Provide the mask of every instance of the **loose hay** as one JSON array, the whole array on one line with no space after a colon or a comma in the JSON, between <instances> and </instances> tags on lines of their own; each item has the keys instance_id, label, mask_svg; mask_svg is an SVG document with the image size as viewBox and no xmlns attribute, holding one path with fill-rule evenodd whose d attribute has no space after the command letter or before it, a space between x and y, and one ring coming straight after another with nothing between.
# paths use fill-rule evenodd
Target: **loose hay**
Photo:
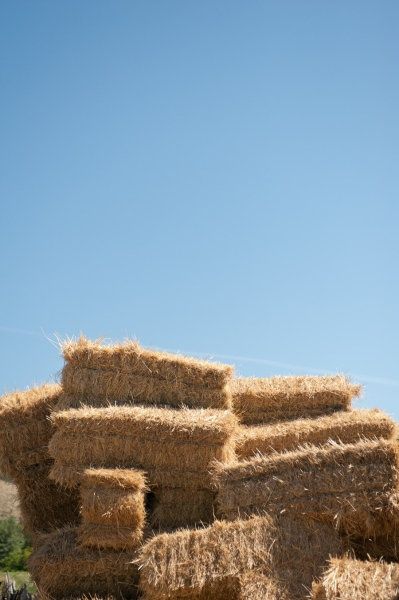
<instances>
[{"instance_id":1,"label":"loose hay","mask_svg":"<svg viewBox=\"0 0 399 600\"><path fill-rule=\"evenodd\" d=\"M233 373L233 367L177 355L143 348L136 342L131 341L111 346L105 346L82 337L76 341L69 341L63 345L63 352L66 363L62 373L62 385L67 394L60 403L60 408L73 408L83 404L102 406L111 401L118 404L168 404L174 406L186 405L195 408L231 408L231 395L228 385Z\"/></svg>"},{"instance_id":2,"label":"loose hay","mask_svg":"<svg viewBox=\"0 0 399 600\"><path fill-rule=\"evenodd\" d=\"M249 458L260 453L265 454L293 450L306 444L313 444L317 445L324 444L331 440L344 443L353 443L362 439L392 438L395 430L395 424L392 419L379 410L354 410L345 412L341 411L334 414L311 419L311 418L280 422L267 425L242 426L238 434L236 450L237 456L241 459Z\"/></svg>"},{"instance_id":3,"label":"loose hay","mask_svg":"<svg viewBox=\"0 0 399 600\"><path fill-rule=\"evenodd\" d=\"M146 599L153 600L187 598L214 598L225 600L240 598L240 582L236 580L251 571L267 577L269 590L275 590L276 594L269 596L270 600L280 600L286 596L293 600L305 598L313 579L321 572L321 568L330 555L341 554L342 546L334 529L322 523L306 522L283 515L274 520L269 516L251 518L245 521L237 520L231 523L220 521L205 529L180 531L172 534L162 534L149 540L142 549L138 560L140 567L140 586Z\"/></svg>"},{"instance_id":4,"label":"loose hay","mask_svg":"<svg viewBox=\"0 0 399 600\"><path fill-rule=\"evenodd\" d=\"M48 418L55 405L58 403L61 390L60 386L48 384L28 390L16 392L3 396L0 400L0 471L6 476L12 478L18 477L23 469L48 461L49 459L47 446L53 432L53 427Z\"/></svg>"},{"instance_id":5,"label":"loose hay","mask_svg":"<svg viewBox=\"0 0 399 600\"><path fill-rule=\"evenodd\" d=\"M76 529L66 528L48 535L44 538L41 546L33 552L29 560L29 570L38 588L40 593L51 598L80 597L84 594L89 595L93 594L101 597L109 595L122 598L132 599L137 597L137 583L138 577L137 568L134 563L136 556L135 552L129 551L120 552L80 548L77 542Z\"/></svg>"},{"instance_id":6,"label":"loose hay","mask_svg":"<svg viewBox=\"0 0 399 600\"><path fill-rule=\"evenodd\" d=\"M177 410L148 407L110 407L106 408L84 408L54 413L52 418L57 430L50 443L49 450L55 461L51 476L62 485L73 486L79 482L79 474L87 467L133 467L142 469L147 473L149 486L204 488L211 488L210 466L214 460L227 461L234 457L235 442L234 437L237 426L237 419L231 412L207 409L190 410L186 409Z\"/></svg>"},{"instance_id":7,"label":"loose hay","mask_svg":"<svg viewBox=\"0 0 399 600\"><path fill-rule=\"evenodd\" d=\"M399 565L376 562L353 560L349 558L336 558L331 561L330 566L321 583L315 586L312 595L313 600L397 600L399 593Z\"/></svg>"},{"instance_id":8,"label":"loose hay","mask_svg":"<svg viewBox=\"0 0 399 600\"><path fill-rule=\"evenodd\" d=\"M162 530L183 527L191 527L209 524L214 521L214 507L215 493L208 490L197 490L188 488L158 488L154 490L154 505L151 516L151 525Z\"/></svg>"},{"instance_id":9,"label":"loose hay","mask_svg":"<svg viewBox=\"0 0 399 600\"><path fill-rule=\"evenodd\" d=\"M70 524L76 524L79 519L79 501L77 492L73 490L67 490L49 479L50 464L44 464L21 471L16 480L23 526L26 532L34 541L39 535Z\"/></svg>"},{"instance_id":10,"label":"loose hay","mask_svg":"<svg viewBox=\"0 0 399 600\"><path fill-rule=\"evenodd\" d=\"M274 512L286 510L335 520L337 525L344 523L348 533L369 534L383 534L384 523L390 526L399 517L396 492L398 484L398 453L396 444L385 440L373 441L362 441L355 444L343 444L331 443L320 448L313 446L295 451L263 457L259 456L246 461L216 467L215 476L219 486L217 498L218 516L231 520L240 515L245 516L263 511Z\"/></svg>"},{"instance_id":11,"label":"loose hay","mask_svg":"<svg viewBox=\"0 0 399 600\"><path fill-rule=\"evenodd\" d=\"M336 376L298 376L263 378L239 378L232 380L230 386L233 398L233 408L244 424L269 423L280 421L313 417L329 414L339 410L346 410L350 408L352 398L360 394L361 386L350 383L348 379L340 374Z\"/></svg>"},{"instance_id":12,"label":"loose hay","mask_svg":"<svg viewBox=\"0 0 399 600\"><path fill-rule=\"evenodd\" d=\"M145 506L144 497L146 489L144 474L138 471L115 469L110 470L102 469L88 469L82 475L80 491L82 504L81 513L83 521L79 527L78 532L79 541L83 546L115 549L136 548L143 536L145 521Z\"/></svg>"}]
</instances>

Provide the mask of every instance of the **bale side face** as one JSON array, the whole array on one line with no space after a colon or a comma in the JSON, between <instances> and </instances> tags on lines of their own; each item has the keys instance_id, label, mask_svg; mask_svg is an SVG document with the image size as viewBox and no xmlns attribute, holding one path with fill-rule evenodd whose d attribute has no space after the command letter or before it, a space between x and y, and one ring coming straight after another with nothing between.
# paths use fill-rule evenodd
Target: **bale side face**
<instances>
[{"instance_id":1,"label":"bale side face","mask_svg":"<svg viewBox=\"0 0 399 600\"><path fill-rule=\"evenodd\" d=\"M112 596L118 598L132 599L137 597L137 587L138 573L134 561L137 553L130 551L120 552L79 548L77 541L76 530L68 528L57 531L45 537L41 546L33 552L29 560L29 570L41 594L52 598L79 597L85 595Z\"/></svg>"},{"instance_id":2,"label":"bale side face","mask_svg":"<svg viewBox=\"0 0 399 600\"><path fill-rule=\"evenodd\" d=\"M151 539L143 547L139 557L140 573L140 586L146 597L157 599L165 598L194 597L208 587L242 575L249 571L258 572L268 576L277 588L281 580L285 581L291 600L303 597L304 585L310 587L313 578L319 574L321 566L330 554L340 553L342 549L337 535L331 527L311 522L305 523L302 519L294 520L284 515L274 520L269 517L254 517L245 521L237 520L232 523L216 522L210 527L205 529L180 531L172 534L162 534Z\"/></svg>"},{"instance_id":3,"label":"bale side face","mask_svg":"<svg viewBox=\"0 0 399 600\"><path fill-rule=\"evenodd\" d=\"M29 389L25 391L16 392L3 396L0 400L0 471L5 475L11 478L16 478L22 469L45 462L49 459L47 446L53 432L53 427L48 418L52 410L59 400L61 389L59 385L46 384L42 386Z\"/></svg>"},{"instance_id":4,"label":"bale side face","mask_svg":"<svg viewBox=\"0 0 399 600\"><path fill-rule=\"evenodd\" d=\"M341 375L320 377L312 376L260 378L237 378L230 383L233 399L233 410L239 414L241 422L247 424L265 423L304 418L315 417L341 410L346 410L350 408L352 398L359 395L361 390L360 386L351 384L348 379Z\"/></svg>"},{"instance_id":5,"label":"bale side face","mask_svg":"<svg viewBox=\"0 0 399 600\"><path fill-rule=\"evenodd\" d=\"M341 411L333 414L312 419L311 418L288 421L268 425L242 426L237 436L237 444L236 448L237 456L241 459L246 459L260 453L265 454L293 450L307 444L321 445L331 441L346 443L353 443L362 439L391 439L396 428L393 420L379 410L355 410L351 411Z\"/></svg>"},{"instance_id":6,"label":"bale side face","mask_svg":"<svg viewBox=\"0 0 399 600\"><path fill-rule=\"evenodd\" d=\"M154 492L154 506L150 516L152 528L164 530L182 527L192 527L210 524L214 521L214 507L215 493L207 490L200 490L185 488L157 488Z\"/></svg>"},{"instance_id":7,"label":"bale side face","mask_svg":"<svg viewBox=\"0 0 399 600\"><path fill-rule=\"evenodd\" d=\"M364 600L397 600L399 592L399 566L396 564L390 564L378 562L360 561L345 558L332 560L329 569L323 578L321 584L315 590L313 597L324 600L353 600L358 598Z\"/></svg>"},{"instance_id":8,"label":"bale side face","mask_svg":"<svg viewBox=\"0 0 399 600\"><path fill-rule=\"evenodd\" d=\"M333 443L320 448L312 446L308 448L267 457L257 457L247 461L233 465L219 465L216 472L219 488L217 499L218 515L228 519L233 519L240 515L248 515L264 511L292 510L306 514L325 517L336 520L342 518L348 521L348 527L352 519L358 527L368 528L358 533L373 533L374 520L369 518L374 513L384 513L398 516L398 510L392 502L398 483L398 459L396 445L386 440L360 442L356 444L339 444ZM379 519L378 526L382 525Z\"/></svg>"}]
</instances>

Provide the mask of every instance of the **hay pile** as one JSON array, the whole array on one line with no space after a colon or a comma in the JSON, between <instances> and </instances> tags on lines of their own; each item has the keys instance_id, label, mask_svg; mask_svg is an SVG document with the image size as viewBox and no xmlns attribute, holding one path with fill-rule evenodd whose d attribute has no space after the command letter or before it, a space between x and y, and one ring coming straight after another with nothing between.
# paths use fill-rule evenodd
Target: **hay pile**
<instances>
[{"instance_id":1,"label":"hay pile","mask_svg":"<svg viewBox=\"0 0 399 600\"><path fill-rule=\"evenodd\" d=\"M52 481L48 476L53 463L48 451L48 444L54 431L49 418L51 412L58 403L61 392L61 386L48 384L25 391L8 394L0 399L0 471L15 482L17 486L22 520L26 531L33 540L40 534L68 524L77 523L79 511L78 496L76 492L67 490Z\"/></svg>"},{"instance_id":2,"label":"hay pile","mask_svg":"<svg viewBox=\"0 0 399 600\"><path fill-rule=\"evenodd\" d=\"M136 341L107 346L83 338L63 344L65 363L60 386L10 398L0 406L0 423L9 423L10 440L0 439L0 462L16 481L25 479L22 503L31 504L29 529L52 532L39 538L29 566L43 598L141 598L149 600L305 600L312 594L325 600L343 596L354 572L369 569L369 557L398 560L399 518L399 463L394 422L378 410L353 410L351 402L361 389L342 376L251 378L232 379L232 367L142 348ZM4 451L21 425L34 436L23 435L16 454ZM339 571L339 596L332 596L331 573ZM54 506L41 501L51 487L58 503ZM351 600L361 600L354 586ZM344 557L349 549L358 562ZM355 566L342 569L344 559ZM40 491L34 494L34 481Z\"/></svg>"}]
</instances>

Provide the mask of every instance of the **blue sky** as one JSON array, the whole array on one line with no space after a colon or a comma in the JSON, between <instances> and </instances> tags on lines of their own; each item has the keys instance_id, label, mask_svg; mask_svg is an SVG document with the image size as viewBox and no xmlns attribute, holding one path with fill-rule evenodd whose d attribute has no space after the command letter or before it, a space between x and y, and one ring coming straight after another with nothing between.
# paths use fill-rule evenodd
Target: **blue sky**
<instances>
[{"instance_id":1,"label":"blue sky","mask_svg":"<svg viewBox=\"0 0 399 600\"><path fill-rule=\"evenodd\" d=\"M399 418L398 220L399 216L398 142L399 136L399 39L397 35L399 5L396 1L302 2L218 2L38 1L2 2L0 8L1 229L0 244L0 392L55 378L63 363L51 339L85 333L91 337L103 336L115 340L133 335L146 345L230 360L243 375L345 372L366 385L360 406L380 406Z\"/></svg>"}]
</instances>

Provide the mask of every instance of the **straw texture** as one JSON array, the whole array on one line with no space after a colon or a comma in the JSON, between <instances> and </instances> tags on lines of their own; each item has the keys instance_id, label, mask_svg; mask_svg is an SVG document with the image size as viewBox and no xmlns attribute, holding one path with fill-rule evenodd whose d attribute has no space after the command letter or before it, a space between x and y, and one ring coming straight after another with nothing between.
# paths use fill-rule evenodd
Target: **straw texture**
<instances>
[{"instance_id":1,"label":"straw texture","mask_svg":"<svg viewBox=\"0 0 399 600\"><path fill-rule=\"evenodd\" d=\"M215 493L209 490L199 490L187 488L156 488L154 491L154 504L151 516L151 525L162 530L183 527L193 527L198 525L209 524L214 520L214 507Z\"/></svg>"},{"instance_id":2,"label":"straw texture","mask_svg":"<svg viewBox=\"0 0 399 600\"><path fill-rule=\"evenodd\" d=\"M118 550L126 548L137 548L138 543L142 540L145 522L145 506L144 497L146 489L144 474L138 471L117 469L113 470L99 469L89 469L83 473L80 486L82 522L78 530L78 537L81 545L89 547L109 548Z\"/></svg>"},{"instance_id":3,"label":"straw texture","mask_svg":"<svg viewBox=\"0 0 399 600\"><path fill-rule=\"evenodd\" d=\"M223 461L231 460L234 456L235 441L234 437L237 427L237 419L231 412L207 409L188 410L163 409L151 407L110 407L106 408L84 408L54 413L53 421L57 430L50 443L49 450L55 461L51 476L62 485L73 486L78 483L80 474L86 467L133 467L142 469L147 473L149 486L204 488L211 488L210 466L214 460Z\"/></svg>"},{"instance_id":4,"label":"straw texture","mask_svg":"<svg viewBox=\"0 0 399 600\"><path fill-rule=\"evenodd\" d=\"M79 500L77 492L73 490L66 490L49 479L50 464L45 464L32 467L21 471L16 480L19 498L22 522L26 533L34 540L40 533L46 533L63 526L77 523L79 518Z\"/></svg>"},{"instance_id":5,"label":"straw texture","mask_svg":"<svg viewBox=\"0 0 399 600\"><path fill-rule=\"evenodd\" d=\"M228 600L239 596L240 584L237 579L250 571L268 576L270 583L269 587L282 594L269 597L278 600L289 594L291 600L305 598L313 580L329 556L338 554L343 550L334 529L321 523L308 522L283 515L276 519L269 517L253 517L245 521L237 520L231 523L217 522L207 529L181 531L171 534L162 534L151 539L143 547L138 560L140 568L140 585L145 598L153 600L187 598L218 598Z\"/></svg>"},{"instance_id":6,"label":"straw texture","mask_svg":"<svg viewBox=\"0 0 399 600\"><path fill-rule=\"evenodd\" d=\"M260 378L239 378L232 380L230 386L232 393L234 410L240 417L242 423L247 424L266 423L303 418L313 417L349 409L352 398L360 394L361 386L352 384L346 377L340 375L335 376L307 376Z\"/></svg>"},{"instance_id":7,"label":"straw texture","mask_svg":"<svg viewBox=\"0 0 399 600\"><path fill-rule=\"evenodd\" d=\"M322 445L332 440L337 442L352 443L362 439L392 438L395 430L395 424L392 419L380 411L376 410L367 410L340 411L333 414L316 418L300 419L292 421L285 421L268 425L242 426L238 434L236 451L239 458L246 459L260 453L268 454L296 449L306 444Z\"/></svg>"},{"instance_id":8,"label":"straw texture","mask_svg":"<svg viewBox=\"0 0 399 600\"><path fill-rule=\"evenodd\" d=\"M391 527L392 519L398 519L398 510L396 492L398 481L398 451L395 443L383 440L373 441L362 441L355 444L338 444L333 442L320 448L313 446L295 451L263 457L259 457L229 465L218 465L215 474L219 487L217 498L218 516L230 519L263 511L274 512L285 510L332 519L339 525L343 520L348 532L362 534L382 534L384 525Z\"/></svg>"},{"instance_id":9,"label":"straw texture","mask_svg":"<svg viewBox=\"0 0 399 600\"><path fill-rule=\"evenodd\" d=\"M76 529L66 528L48 535L44 538L41 546L33 552L29 560L29 570L41 594L55 599L69 597L80 597L84 594L94 594L100 596L106 596L110 595L120 598L132 599L137 597L137 585L138 574L134 561L137 555L133 552L122 552L88 549L84 549L78 546L77 542Z\"/></svg>"},{"instance_id":10,"label":"straw texture","mask_svg":"<svg viewBox=\"0 0 399 600\"><path fill-rule=\"evenodd\" d=\"M18 477L22 469L45 462L49 460L47 446L53 432L53 428L48 418L55 405L58 403L61 390L59 385L46 384L29 390L11 393L0 398L0 471L6 476L12 478Z\"/></svg>"},{"instance_id":11,"label":"straw texture","mask_svg":"<svg viewBox=\"0 0 399 600\"><path fill-rule=\"evenodd\" d=\"M330 566L321 583L315 586L312 596L313 600L397 600L399 593L399 565L376 562L353 560L349 558L335 559L331 560Z\"/></svg>"},{"instance_id":12,"label":"straw texture","mask_svg":"<svg viewBox=\"0 0 399 600\"><path fill-rule=\"evenodd\" d=\"M94 406L102 406L110 402L120 404L168 404L172 406L186 405L191 407L231 408L231 394L228 384L231 379L233 371L232 367L160 351L144 349L137 342L129 341L122 344L106 346L88 340L82 337L76 341L69 341L63 344L63 352L66 363L62 373L62 385L67 394L60 403L61 408L73 408L85 403Z\"/></svg>"}]
</instances>

